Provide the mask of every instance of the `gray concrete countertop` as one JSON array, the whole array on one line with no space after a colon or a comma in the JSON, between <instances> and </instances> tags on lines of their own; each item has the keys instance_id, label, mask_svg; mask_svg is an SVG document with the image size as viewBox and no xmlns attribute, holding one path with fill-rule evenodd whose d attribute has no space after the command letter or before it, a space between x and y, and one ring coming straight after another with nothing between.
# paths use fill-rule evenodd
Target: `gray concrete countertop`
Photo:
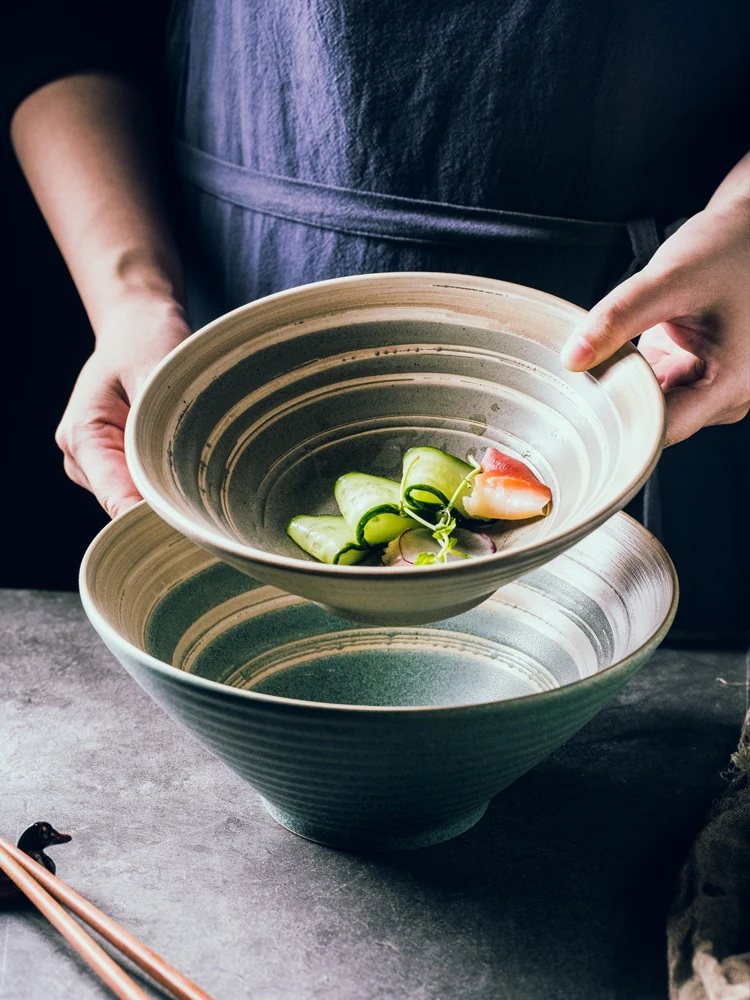
<instances>
[{"instance_id":1,"label":"gray concrete countertop","mask_svg":"<svg viewBox=\"0 0 750 1000\"><path fill-rule=\"evenodd\" d=\"M76 595L0 590L0 832L11 838L41 818L74 835L72 843L52 849L60 876L220 1000L635 1000L664 1000L666 993L664 919L677 869L712 800L723 788L721 774L736 743L747 700L747 665L742 653L660 650L614 703L567 745L495 799L481 824L449 844L396 855L345 854L299 839L273 823L254 792L166 717L113 659L89 627ZM0 912L0 1000L98 1000L111 996L38 913L21 905Z\"/></svg>"}]
</instances>

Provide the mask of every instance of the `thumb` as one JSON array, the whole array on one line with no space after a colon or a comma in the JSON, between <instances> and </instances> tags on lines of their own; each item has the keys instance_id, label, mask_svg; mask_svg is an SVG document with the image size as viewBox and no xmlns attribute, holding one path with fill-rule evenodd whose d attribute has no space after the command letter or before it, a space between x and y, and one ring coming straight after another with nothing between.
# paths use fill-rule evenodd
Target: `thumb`
<instances>
[{"instance_id":1,"label":"thumb","mask_svg":"<svg viewBox=\"0 0 750 1000\"><path fill-rule=\"evenodd\" d=\"M570 371L585 371L606 360L619 348L651 327L680 315L681 288L663 274L660 269L647 267L618 286L595 306L565 344L561 353L562 362Z\"/></svg>"}]
</instances>

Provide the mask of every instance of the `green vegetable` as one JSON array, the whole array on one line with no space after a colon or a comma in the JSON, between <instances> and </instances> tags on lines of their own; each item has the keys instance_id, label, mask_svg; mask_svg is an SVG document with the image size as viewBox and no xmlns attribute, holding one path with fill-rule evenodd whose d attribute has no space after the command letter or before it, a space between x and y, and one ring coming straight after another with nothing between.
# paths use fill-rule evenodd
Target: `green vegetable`
<instances>
[{"instance_id":1,"label":"green vegetable","mask_svg":"<svg viewBox=\"0 0 750 1000\"><path fill-rule=\"evenodd\" d=\"M455 528L455 519L448 522L445 528L440 528L433 532L432 536L440 545L439 553L424 552L420 553L414 563L415 566L431 565L447 563L449 555L453 554L457 544L457 538L451 533ZM466 554L455 551L455 555L465 558L470 558Z\"/></svg>"},{"instance_id":2,"label":"green vegetable","mask_svg":"<svg viewBox=\"0 0 750 1000\"><path fill-rule=\"evenodd\" d=\"M433 539L440 545L438 553L420 553L415 562L416 566L432 565L438 563L445 564L456 545L456 538L453 533L458 525L452 511L460 499L470 489L472 480L481 470L481 466L471 457L471 464L465 463L437 449L427 448L423 449L411 449L406 454L404 461L404 477L402 481L402 504L406 504L406 497L408 489L408 478L411 472L423 458L422 452L436 453L437 458L432 454L425 456L426 462L430 462L441 472L446 468L450 469L450 462L464 467L466 471L459 477L449 499L438 507L439 515L435 523L431 524L412 508L411 516L431 531ZM423 487L412 486L413 493ZM413 453L410 461L407 465L407 455ZM446 474L440 484L445 485Z\"/></svg>"},{"instance_id":3,"label":"green vegetable","mask_svg":"<svg viewBox=\"0 0 750 1000\"><path fill-rule=\"evenodd\" d=\"M300 547L320 561L331 564L350 565L363 561L372 547L387 545L418 523L427 529L438 544L438 552L419 554L415 562L418 566L446 562L456 546L457 517L467 517L461 499L471 490L471 480L482 470L474 459L467 463L435 448L411 448L404 456L402 483L359 472L346 473L336 482L334 493L342 516L296 516L286 528L289 535Z\"/></svg>"},{"instance_id":4,"label":"green vegetable","mask_svg":"<svg viewBox=\"0 0 750 1000\"><path fill-rule=\"evenodd\" d=\"M367 556L368 548L357 543L349 526L343 516L309 516L301 515L292 519L287 528L287 533L301 548L317 559L327 564L351 565L359 562Z\"/></svg>"},{"instance_id":5,"label":"green vegetable","mask_svg":"<svg viewBox=\"0 0 750 1000\"><path fill-rule=\"evenodd\" d=\"M397 482L377 476L352 472L341 476L336 483L334 493L337 504L357 544L375 546L388 543L414 524L411 518L401 513L401 485Z\"/></svg>"},{"instance_id":6,"label":"green vegetable","mask_svg":"<svg viewBox=\"0 0 750 1000\"><path fill-rule=\"evenodd\" d=\"M474 470L473 466L436 448L428 447L410 448L404 455L403 466L402 492L405 506L412 510L440 511L444 509L452 502L461 516L468 517L463 505L463 497L471 490L470 477Z\"/></svg>"}]
</instances>

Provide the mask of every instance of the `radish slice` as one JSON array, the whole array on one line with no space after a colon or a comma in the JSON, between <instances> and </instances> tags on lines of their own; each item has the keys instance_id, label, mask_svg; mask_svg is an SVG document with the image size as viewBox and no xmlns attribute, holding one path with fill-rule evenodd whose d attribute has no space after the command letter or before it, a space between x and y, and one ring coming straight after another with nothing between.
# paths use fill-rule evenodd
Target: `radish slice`
<instances>
[{"instance_id":1,"label":"radish slice","mask_svg":"<svg viewBox=\"0 0 750 1000\"><path fill-rule=\"evenodd\" d=\"M392 561L383 564L386 568L407 567L411 565L402 558L398 556L398 558Z\"/></svg>"},{"instance_id":2,"label":"radish slice","mask_svg":"<svg viewBox=\"0 0 750 1000\"><path fill-rule=\"evenodd\" d=\"M384 566L405 565L405 560L401 557L400 544L400 540L401 536L398 536L389 543L384 550L382 556L382 563Z\"/></svg>"},{"instance_id":3,"label":"radish slice","mask_svg":"<svg viewBox=\"0 0 750 1000\"><path fill-rule=\"evenodd\" d=\"M464 559L493 554L496 550L494 543L488 535L459 528L454 532L457 541L455 549L447 556L447 562L456 562ZM399 539L400 558L410 565L414 565L419 555L423 553L431 553L436 555L440 550L440 544L433 538L432 533L429 529L420 527L405 531Z\"/></svg>"}]
</instances>

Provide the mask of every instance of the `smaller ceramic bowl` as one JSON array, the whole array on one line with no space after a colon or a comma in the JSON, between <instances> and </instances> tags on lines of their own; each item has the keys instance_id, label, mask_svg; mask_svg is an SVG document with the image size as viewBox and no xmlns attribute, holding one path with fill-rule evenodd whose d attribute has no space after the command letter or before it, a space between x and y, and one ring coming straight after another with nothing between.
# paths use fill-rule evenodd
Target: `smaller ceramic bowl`
<instances>
[{"instance_id":1,"label":"smaller ceramic bowl","mask_svg":"<svg viewBox=\"0 0 750 1000\"><path fill-rule=\"evenodd\" d=\"M560 553L622 508L644 483L660 454L663 430L663 395L647 363L629 344L592 373L572 374L561 365L559 351L584 311L551 295L493 280L445 274L399 273L338 279L283 292L255 302L217 320L182 344L156 369L134 405L126 432L126 452L134 482L153 509L176 529L255 578L329 607L345 618L388 625L415 624L447 618L475 606L504 584ZM480 456L490 444L527 460L553 491L551 515L507 530L497 554L442 566L403 568L324 565L307 556L285 533L295 515L338 513L333 495L336 478L352 470L400 479L403 452L415 445L432 445L463 458L471 451Z\"/></svg>"},{"instance_id":2,"label":"smaller ceramic bowl","mask_svg":"<svg viewBox=\"0 0 750 1000\"><path fill-rule=\"evenodd\" d=\"M133 677L164 709L259 791L271 816L294 833L333 846L352 849L404 849L436 843L465 831L482 816L490 799L581 728L646 661L666 633L676 610L677 586L672 564L660 544L628 515L620 514L547 566L502 589L482 606L440 625L381 628L353 626L308 601L255 581L188 541L141 503L108 525L92 543L83 561L80 581L83 604L95 629Z\"/></svg>"}]
</instances>

